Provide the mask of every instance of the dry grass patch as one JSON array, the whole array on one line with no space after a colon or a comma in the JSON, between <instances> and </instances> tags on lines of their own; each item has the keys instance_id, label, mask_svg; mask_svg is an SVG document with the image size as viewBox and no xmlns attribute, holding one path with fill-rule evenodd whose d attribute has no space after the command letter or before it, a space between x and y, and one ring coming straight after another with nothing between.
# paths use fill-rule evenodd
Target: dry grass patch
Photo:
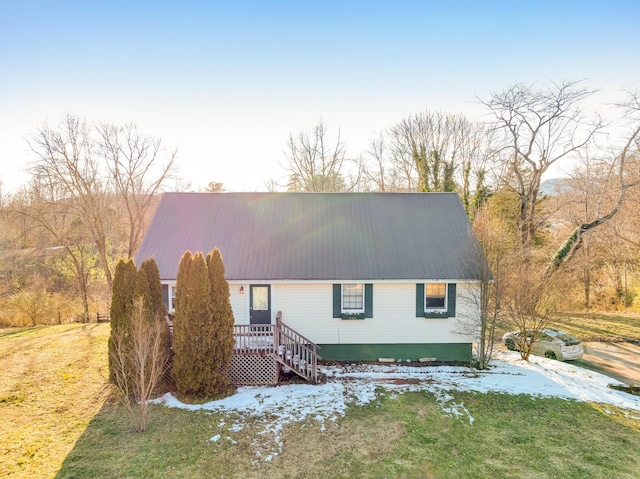
<instances>
[{"instance_id":1,"label":"dry grass patch","mask_svg":"<svg viewBox=\"0 0 640 479\"><path fill-rule=\"evenodd\" d=\"M7 475L18 478L51 477L58 471L65 457L71 450L91 419L101 408L108 395L106 380L108 376L105 359L109 328L108 324L67 325L15 330L0 330L0 361L3 365L0 380L0 468Z\"/></svg>"},{"instance_id":2,"label":"dry grass patch","mask_svg":"<svg viewBox=\"0 0 640 479\"><path fill-rule=\"evenodd\" d=\"M284 454L276 460L270 469L268 475L255 477L280 477L284 478L371 477L375 476L375 471L380 470L380 460L394 451L406 431L405 426L375 401L370 405L351 409L346 417L335 423L326 423L323 429L316 424L294 424L288 430L284 444Z\"/></svg>"},{"instance_id":3,"label":"dry grass patch","mask_svg":"<svg viewBox=\"0 0 640 479\"><path fill-rule=\"evenodd\" d=\"M636 342L640 341L640 313L564 313L554 322L554 326L567 332L579 338L583 341L615 341Z\"/></svg>"}]
</instances>

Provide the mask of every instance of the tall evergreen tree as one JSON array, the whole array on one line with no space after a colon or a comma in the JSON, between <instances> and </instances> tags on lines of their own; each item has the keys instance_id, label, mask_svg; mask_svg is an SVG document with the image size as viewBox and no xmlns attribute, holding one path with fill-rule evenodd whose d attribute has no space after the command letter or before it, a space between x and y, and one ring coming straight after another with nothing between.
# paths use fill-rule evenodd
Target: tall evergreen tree
<instances>
[{"instance_id":1,"label":"tall evergreen tree","mask_svg":"<svg viewBox=\"0 0 640 479\"><path fill-rule=\"evenodd\" d=\"M233 336L234 317L230 301L229 285L225 277L225 270L220 250L216 248L207 255L207 264L213 313L211 326L212 332L211 337L211 361L213 374L211 378L212 382L208 385L212 395L216 397L228 395L233 389L227 372L230 365L235 343Z\"/></svg>"},{"instance_id":2,"label":"tall evergreen tree","mask_svg":"<svg viewBox=\"0 0 640 479\"><path fill-rule=\"evenodd\" d=\"M111 335L109 341L109 365L110 379L121 396L121 400L130 413L138 432L145 429L148 416L148 406L146 401L158 392L158 387L165 373L169 357L167 324L164 318L153 311L165 309L153 303L152 290L157 301L157 293L160 289L160 301L162 300L161 287L158 271L154 261L143 263L143 267L138 271L132 259L127 261L120 260L116 267L114 276L111 309L112 321Z\"/></svg>"},{"instance_id":3,"label":"tall evergreen tree","mask_svg":"<svg viewBox=\"0 0 640 479\"><path fill-rule=\"evenodd\" d=\"M149 289L150 301L150 305L153 318L160 320L165 322L166 328L164 328L162 341L165 348L165 353L170 359L172 355L169 326L166 322L167 312L163 299L162 292L162 286L159 271L155 261L152 257L151 259L144 260L140 267L140 272L144 274Z\"/></svg>"},{"instance_id":4,"label":"tall evergreen tree","mask_svg":"<svg viewBox=\"0 0 640 479\"><path fill-rule=\"evenodd\" d=\"M139 270L145 274L149 288L151 304L154 317L161 318L165 318L167 313L165 305L163 301L162 292L162 288L159 271L155 260L153 258L143 261Z\"/></svg>"},{"instance_id":5,"label":"tall evergreen tree","mask_svg":"<svg viewBox=\"0 0 640 479\"><path fill-rule=\"evenodd\" d=\"M185 377L188 373L188 368L190 359L188 356L190 352L188 343L189 313L182 305L188 305L189 301L189 294L190 272L192 264L192 252L186 251L183 255L180 261L176 281L176 285L174 303L175 313L173 321L173 333L172 342L174 357L171 373L176 385L180 387L180 391L184 390L182 386L186 381Z\"/></svg>"},{"instance_id":6,"label":"tall evergreen tree","mask_svg":"<svg viewBox=\"0 0 640 479\"><path fill-rule=\"evenodd\" d=\"M210 379L213 373L211 362L212 307L206 262L202 253L192 254L186 251L180 263L176 287L176 314L174 320L174 339L173 344L175 356L172 372L179 395L184 396L211 397Z\"/></svg>"},{"instance_id":7,"label":"tall evergreen tree","mask_svg":"<svg viewBox=\"0 0 640 479\"><path fill-rule=\"evenodd\" d=\"M109 363L110 379L113 380L113 355L115 351L114 337L122 333L124 340L128 342L128 333L134 306L134 297L137 287L136 285L138 276L136 268L132 259L126 260L120 259L116 266L113 282L112 297L110 311L111 334L109 342Z\"/></svg>"},{"instance_id":8,"label":"tall evergreen tree","mask_svg":"<svg viewBox=\"0 0 640 479\"><path fill-rule=\"evenodd\" d=\"M147 277L144 271L140 270L136 272L136 277L133 295L134 302L140 298L143 300L142 308L143 316L146 320L151 320L153 317L153 313L150 288Z\"/></svg>"}]
</instances>

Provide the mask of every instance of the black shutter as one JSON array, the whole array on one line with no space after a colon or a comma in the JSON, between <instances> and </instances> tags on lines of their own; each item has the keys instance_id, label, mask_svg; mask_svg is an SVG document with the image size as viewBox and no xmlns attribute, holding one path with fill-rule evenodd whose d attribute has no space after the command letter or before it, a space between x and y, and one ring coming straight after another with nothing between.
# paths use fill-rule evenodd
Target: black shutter
<instances>
[{"instance_id":1,"label":"black shutter","mask_svg":"<svg viewBox=\"0 0 640 479\"><path fill-rule=\"evenodd\" d=\"M416 284L416 317L424 318L425 314L425 287L424 282L420 284Z\"/></svg>"},{"instance_id":2,"label":"black shutter","mask_svg":"<svg viewBox=\"0 0 640 479\"><path fill-rule=\"evenodd\" d=\"M364 284L365 306L365 318L373 318L373 284Z\"/></svg>"},{"instance_id":3,"label":"black shutter","mask_svg":"<svg viewBox=\"0 0 640 479\"><path fill-rule=\"evenodd\" d=\"M333 284L333 318L341 318L342 308L341 300L342 300L341 296L342 296L341 284Z\"/></svg>"},{"instance_id":4,"label":"black shutter","mask_svg":"<svg viewBox=\"0 0 640 479\"><path fill-rule=\"evenodd\" d=\"M448 302L447 317L455 317L456 313L456 284L451 282L448 286Z\"/></svg>"}]
</instances>

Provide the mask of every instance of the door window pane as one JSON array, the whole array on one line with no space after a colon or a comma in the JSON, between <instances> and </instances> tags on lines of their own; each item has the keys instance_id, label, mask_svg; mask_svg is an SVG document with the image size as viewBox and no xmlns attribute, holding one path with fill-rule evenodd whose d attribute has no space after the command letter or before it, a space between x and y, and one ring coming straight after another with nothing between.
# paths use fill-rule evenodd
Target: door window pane
<instances>
[{"instance_id":1,"label":"door window pane","mask_svg":"<svg viewBox=\"0 0 640 479\"><path fill-rule=\"evenodd\" d=\"M253 310L269 310L268 301L268 287L252 287L253 297L252 302L253 300Z\"/></svg>"}]
</instances>

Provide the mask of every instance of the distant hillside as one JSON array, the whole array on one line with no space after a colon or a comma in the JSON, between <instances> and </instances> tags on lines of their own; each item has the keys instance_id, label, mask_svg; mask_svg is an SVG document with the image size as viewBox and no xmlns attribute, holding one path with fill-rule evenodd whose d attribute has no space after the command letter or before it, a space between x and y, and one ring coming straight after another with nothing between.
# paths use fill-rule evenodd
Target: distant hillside
<instances>
[{"instance_id":1,"label":"distant hillside","mask_svg":"<svg viewBox=\"0 0 640 479\"><path fill-rule=\"evenodd\" d=\"M561 192L565 189L569 187L569 178L551 178L544 181L540 184L540 188L539 192L540 196L554 196Z\"/></svg>"}]
</instances>

